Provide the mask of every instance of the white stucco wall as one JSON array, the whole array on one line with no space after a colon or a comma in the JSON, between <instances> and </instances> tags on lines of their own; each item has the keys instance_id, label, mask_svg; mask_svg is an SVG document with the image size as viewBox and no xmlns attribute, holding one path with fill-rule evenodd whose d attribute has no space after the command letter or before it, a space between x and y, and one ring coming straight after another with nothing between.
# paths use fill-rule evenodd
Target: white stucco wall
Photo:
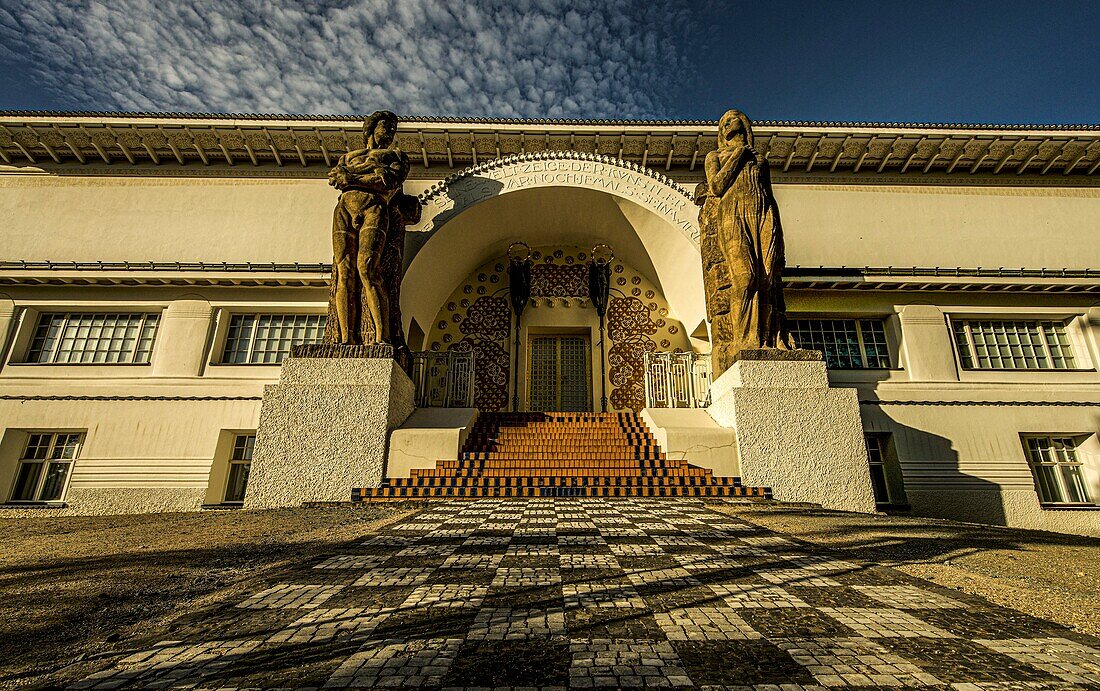
<instances>
[{"instance_id":1,"label":"white stucco wall","mask_svg":"<svg viewBox=\"0 0 1100 691\"><path fill-rule=\"evenodd\" d=\"M278 379L278 367L241 367L218 364L227 316L232 311L324 311L325 288L5 286L0 301L0 340L8 347L0 372L0 492L10 491L17 435L33 429L86 429L86 440L69 485L67 512L175 510L217 500L225 485L220 446L227 431L256 429L262 386ZM928 405L861 405L866 429L892 432L913 511L1039 529L1095 533L1100 513L1040 508L1018 437L1023 431L1096 435L1100 429L1100 383L1096 295L790 291L788 305L794 314L887 317L895 363L889 371L831 373L832 384L853 387L862 401L925 401ZM154 174L81 175L75 165L64 175L0 174L0 217L5 220L0 260L108 261L321 262L330 260L329 228L335 193L320 173L277 170L252 171L161 167ZM1048 180L945 185L934 176L903 184L838 177L835 183L776 173L776 190L785 224L789 265L1100 268L1100 188ZM682 239L643 208L603 194L570 194L551 186L539 200L472 210L450 222L460 232L406 293L435 315L430 292L446 293L481 260L474 254L500 253L513 238L538 244L610 242L686 312L700 307L695 257ZM120 307L165 310L152 365L132 367L18 365L29 341L35 310ZM1073 318L1082 372L967 372L958 368L945 320L954 314ZM406 186L414 194L453 170L434 168ZM1095 454L1089 457L1090 482L1099 497ZM945 402L981 402L983 406L938 405ZM690 188L698 173L677 178ZM50 400L19 400L47 394Z\"/></svg>"}]
</instances>

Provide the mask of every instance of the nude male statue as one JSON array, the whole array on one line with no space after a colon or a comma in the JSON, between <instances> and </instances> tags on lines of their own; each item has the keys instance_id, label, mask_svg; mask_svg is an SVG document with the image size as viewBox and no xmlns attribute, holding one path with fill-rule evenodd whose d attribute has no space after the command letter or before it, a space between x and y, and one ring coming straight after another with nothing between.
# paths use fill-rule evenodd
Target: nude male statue
<instances>
[{"instance_id":1,"label":"nude male statue","mask_svg":"<svg viewBox=\"0 0 1100 691\"><path fill-rule=\"evenodd\" d=\"M333 275L332 298L335 321L327 330L331 341L343 344L389 344L391 337L389 297L383 275L382 257L394 218L390 208L410 170L408 155L391 146L397 131L397 116L390 111L377 111L364 121L364 147L343 154L329 174L329 183L342 192L333 217Z\"/></svg>"}]
</instances>

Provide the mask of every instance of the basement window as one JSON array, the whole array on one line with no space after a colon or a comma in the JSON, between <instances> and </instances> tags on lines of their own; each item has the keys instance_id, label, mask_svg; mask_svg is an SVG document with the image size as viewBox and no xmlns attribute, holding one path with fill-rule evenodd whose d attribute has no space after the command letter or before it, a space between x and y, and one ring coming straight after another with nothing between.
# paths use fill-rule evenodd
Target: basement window
<instances>
[{"instance_id":1,"label":"basement window","mask_svg":"<svg viewBox=\"0 0 1100 691\"><path fill-rule=\"evenodd\" d=\"M1090 495L1078 449L1079 439L1072 436L1029 436L1023 438L1027 456L1034 477L1036 489L1041 503L1047 505L1091 505L1093 502Z\"/></svg>"},{"instance_id":2,"label":"basement window","mask_svg":"<svg viewBox=\"0 0 1100 691\"><path fill-rule=\"evenodd\" d=\"M225 497L224 502L228 504L243 503L256 439L255 435L236 435L230 461Z\"/></svg>"},{"instance_id":3,"label":"basement window","mask_svg":"<svg viewBox=\"0 0 1100 691\"><path fill-rule=\"evenodd\" d=\"M65 492L73 463L77 455L83 435L79 433L30 433L20 459L16 478L11 497L11 502L54 502L61 501Z\"/></svg>"}]
</instances>

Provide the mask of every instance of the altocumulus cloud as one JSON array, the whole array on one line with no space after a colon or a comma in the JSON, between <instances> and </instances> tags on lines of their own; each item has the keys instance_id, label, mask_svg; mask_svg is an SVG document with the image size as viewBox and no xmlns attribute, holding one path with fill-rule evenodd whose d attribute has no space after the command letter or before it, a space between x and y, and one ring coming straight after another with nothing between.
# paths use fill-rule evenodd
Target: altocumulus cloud
<instances>
[{"instance_id":1,"label":"altocumulus cloud","mask_svg":"<svg viewBox=\"0 0 1100 691\"><path fill-rule=\"evenodd\" d=\"M111 0L107 3L0 0L0 59L23 65L53 100L65 108L219 112L354 113L385 106L404 113L563 117L659 117L668 113L671 92L691 73L679 37L700 31L693 12L674 0L363 0L308 2L245 0L241 2Z\"/></svg>"}]
</instances>

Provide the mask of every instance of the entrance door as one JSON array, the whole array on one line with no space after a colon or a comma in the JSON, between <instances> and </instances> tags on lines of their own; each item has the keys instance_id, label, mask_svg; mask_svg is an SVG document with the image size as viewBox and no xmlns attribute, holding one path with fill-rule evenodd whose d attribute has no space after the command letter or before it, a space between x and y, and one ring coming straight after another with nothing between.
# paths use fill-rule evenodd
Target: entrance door
<instances>
[{"instance_id":1,"label":"entrance door","mask_svg":"<svg viewBox=\"0 0 1100 691\"><path fill-rule=\"evenodd\" d=\"M590 352L589 339L582 335L534 335L529 338L528 410L537 412L556 411L591 411L591 396L589 391L590 375Z\"/></svg>"}]
</instances>

